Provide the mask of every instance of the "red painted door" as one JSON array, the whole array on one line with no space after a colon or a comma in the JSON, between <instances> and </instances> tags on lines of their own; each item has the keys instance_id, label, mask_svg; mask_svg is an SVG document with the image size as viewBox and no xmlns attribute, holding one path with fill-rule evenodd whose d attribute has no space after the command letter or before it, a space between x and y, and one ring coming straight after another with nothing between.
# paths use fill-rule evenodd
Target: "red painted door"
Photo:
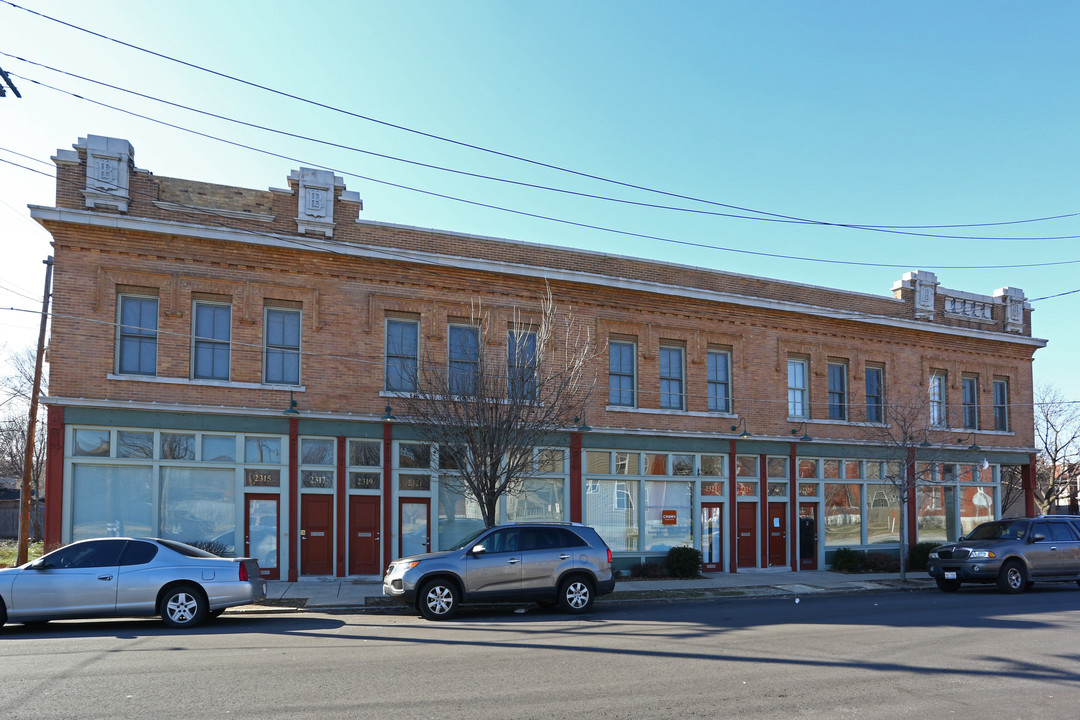
<instances>
[{"instance_id":1,"label":"red painted door","mask_svg":"<svg viewBox=\"0 0 1080 720\"><path fill-rule=\"evenodd\" d=\"M267 579L275 580L279 578L278 544L279 506L279 495L246 494L245 513L244 555L258 559L261 576Z\"/></svg>"},{"instance_id":2,"label":"red painted door","mask_svg":"<svg viewBox=\"0 0 1080 720\"><path fill-rule=\"evenodd\" d=\"M787 566L787 558L786 503L768 503L768 563L770 567Z\"/></svg>"},{"instance_id":3,"label":"red painted door","mask_svg":"<svg viewBox=\"0 0 1080 720\"><path fill-rule=\"evenodd\" d=\"M701 510L701 537L702 569L706 571L723 571L723 505L719 503L702 503Z\"/></svg>"},{"instance_id":4,"label":"red painted door","mask_svg":"<svg viewBox=\"0 0 1080 720\"><path fill-rule=\"evenodd\" d=\"M301 497L301 575L333 575L333 495L306 494Z\"/></svg>"},{"instance_id":5,"label":"red painted door","mask_svg":"<svg viewBox=\"0 0 1080 720\"><path fill-rule=\"evenodd\" d=\"M800 503L799 510L799 555L800 561L799 566L801 570L816 570L818 566L817 557L818 551L817 542L818 538L817 521L817 503Z\"/></svg>"},{"instance_id":6,"label":"red painted door","mask_svg":"<svg viewBox=\"0 0 1080 720\"><path fill-rule=\"evenodd\" d=\"M349 506L349 575L371 575L380 573L379 549L381 537L379 521L380 498L376 496L359 496L355 495L350 497Z\"/></svg>"},{"instance_id":7,"label":"red painted door","mask_svg":"<svg viewBox=\"0 0 1080 720\"><path fill-rule=\"evenodd\" d=\"M737 564L738 568L749 567L756 567L757 559L757 503L737 503Z\"/></svg>"}]
</instances>

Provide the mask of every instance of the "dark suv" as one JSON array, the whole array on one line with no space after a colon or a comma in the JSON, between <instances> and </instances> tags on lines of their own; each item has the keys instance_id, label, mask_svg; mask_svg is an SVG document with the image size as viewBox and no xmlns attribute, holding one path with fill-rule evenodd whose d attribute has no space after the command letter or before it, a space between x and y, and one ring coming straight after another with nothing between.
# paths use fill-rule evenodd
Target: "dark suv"
<instances>
[{"instance_id":1,"label":"dark suv","mask_svg":"<svg viewBox=\"0 0 1080 720\"><path fill-rule=\"evenodd\" d=\"M956 542L938 546L929 553L928 571L940 589L947 592L955 592L965 583L996 583L1000 590L1007 593L1020 593L1035 582L1051 581L1055 582L1080 581L1080 516L1039 516L1007 519L980 524L970 534Z\"/></svg>"},{"instance_id":2,"label":"dark suv","mask_svg":"<svg viewBox=\"0 0 1080 720\"><path fill-rule=\"evenodd\" d=\"M463 603L536 601L542 604L557 604L566 611L576 613L587 611L596 596L612 592L614 588L610 549L592 528L576 523L553 523L519 523L486 528L470 535L447 551L410 556L393 561L387 569L383 582L383 594L414 605L429 620L448 619Z\"/></svg>"}]
</instances>

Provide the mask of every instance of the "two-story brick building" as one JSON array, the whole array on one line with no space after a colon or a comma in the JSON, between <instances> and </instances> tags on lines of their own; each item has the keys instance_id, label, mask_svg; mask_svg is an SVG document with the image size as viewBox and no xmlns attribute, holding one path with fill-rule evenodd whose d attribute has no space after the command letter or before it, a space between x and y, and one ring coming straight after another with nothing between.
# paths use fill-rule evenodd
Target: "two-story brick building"
<instances>
[{"instance_id":1,"label":"two-story brick building","mask_svg":"<svg viewBox=\"0 0 1080 720\"><path fill-rule=\"evenodd\" d=\"M493 323L510 328L514 309L534 310L546 288L591 329L598 351L593 361L597 387L582 425L553 433L536 453L536 470L522 493L501 503L501 519L575 519L597 527L623 567L683 543L702 548L708 569L819 568L837 546L896 550L900 530L893 453L872 430L889 424L886 402L910 392L926 399L931 444L919 451L930 478L909 508L910 540L947 540L1000 512L1000 468L1008 464L1033 469L1032 354L1046 342L1030 337L1030 307L1016 288L983 295L945 289L930 272L908 272L889 295L871 295L613 255L367 221L359 197L329 171L302 169L289 174L287 187L263 191L162 177L136 167L128 141L91 135L57 154L57 206L32 208L33 216L52 233L55 253L48 409L47 538L52 543L110 534L154 535L210 544L257 557L269 576L378 574L389 558L419 549L448 547L481 521L473 506L441 481L437 452L393 414L394 401L412 390L400 368L446 355L452 328L468 328L471 303L481 300Z\"/></svg>"}]
</instances>

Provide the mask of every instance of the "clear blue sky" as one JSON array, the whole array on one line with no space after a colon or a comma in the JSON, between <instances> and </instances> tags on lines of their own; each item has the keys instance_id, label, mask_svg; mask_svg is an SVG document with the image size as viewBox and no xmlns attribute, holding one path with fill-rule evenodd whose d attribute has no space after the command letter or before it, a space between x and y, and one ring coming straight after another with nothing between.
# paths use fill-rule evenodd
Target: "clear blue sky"
<instances>
[{"instance_id":1,"label":"clear blue sky","mask_svg":"<svg viewBox=\"0 0 1080 720\"><path fill-rule=\"evenodd\" d=\"M1005 222L1080 212L1080 41L1080 3L927 2L365 2L73 2L13 0L24 7L119 40L392 124L607 178L761 211L848 224L933 225ZM288 172L302 163L332 166L363 197L367 219L634 255L883 295L907 270L933 270L945 287L986 294L1004 286L1021 287L1032 299L1080 289L1080 263L1034 268L1019 265L1080 260L1077 239L1048 240L927 238L823 226L773 223L636 207L474 179L242 128L101 87L0 55L24 98L0 98L0 158L50 173L50 167L9 151L43 160L89 133L127 138L135 147L137 165L162 175L259 188L284 186ZM0 51L181 104L373 152L541 185L644 202L726 212L724 208L636 191L497 156L280 97L103 40L0 2ZM26 205L54 203L52 179L0 161L0 306L39 309L41 287L49 236L28 219ZM1080 378L1070 370L1080 345L1073 328L1080 293L1035 302L1034 333L1051 344L1036 353L1035 382L1056 385L1071 399L1080 400ZM386 182L569 221L718 247L826 260L884 264L877 267L773 258L630 237L514 214L397 188ZM1080 235L1080 217L1007 226L916 231L941 234L1016 238ZM102 102L298 159L274 158L162 126L37 86L28 77ZM36 317L0 311L0 333L10 349L34 342Z\"/></svg>"}]
</instances>

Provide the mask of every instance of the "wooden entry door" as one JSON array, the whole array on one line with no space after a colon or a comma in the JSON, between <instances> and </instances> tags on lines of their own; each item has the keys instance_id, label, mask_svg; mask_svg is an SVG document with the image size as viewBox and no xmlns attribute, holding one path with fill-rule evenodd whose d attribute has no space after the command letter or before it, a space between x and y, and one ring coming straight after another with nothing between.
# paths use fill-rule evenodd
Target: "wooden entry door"
<instances>
[{"instance_id":1,"label":"wooden entry door","mask_svg":"<svg viewBox=\"0 0 1080 720\"><path fill-rule=\"evenodd\" d=\"M380 544L381 538L379 517L380 496L364 496L352 495L349 501L349 575L367 575L378 574L380 570Z\"/></svg>"},{"instance_id":2,"label":"wooden entry door","mask_svg":"<svg viewBox=\"0 0 1080 720\"><path fill-rule=\"evenodd\" d=\"M786 503L768 503L768 565L772 567L787 566L787 546Z\"/></svg>"},{"instance_id":3,"label":"wooden entry door","mask_svg":"<svg viewBox=\"0 0 1080 720\"><path fill-rule=\"evenodd\" d=\"M700 550L702 554L702 571L723 571L723 503L702 503L701 510L701 537Z\"/></svg>"},{"instance_id":4,"label":"wooden entry door","mask_svg":"<svg viewBox=\"0 0 1080 720\"><path fill-rule=\"evenodd\" d=\"M818 570L817 556L818 552L817 543L818 538L817 519L817 503L800 503L799 510L799 566L801 570Z\"/></svg>"},{"instance_id":5,"label":"wooden entry door","mask_svg":"<svg viewBox=\"0 0 1080 720\"><path fill-rule=\"evenodd\" d=\"M334 499L333 495L313 494L303 494L301 502L301 545L300 572L304 575L333 575L333 511Z\"/></svg>"},{"instance_id":6,"label":"wooden entry door","mask_svg":"<svg viewBox=\"0 0 1080 720\"><path fill-rule=\"evenodd\" d=\"M278 542L279 532L279 496L266 494L246 494L245 499L245 509L244 556L256 558L259 564L260 575L266 579L275 580L279 578Z\"/></svg>"},{"instance_id":7,"label":"wooden entry door","mask_svg":"<svg viewBox=\"0 0 1080 720\"><path fill-rule=\"evenodd\" d=\"M737 567L756 567L757 563L757 503L742 502L737 504Z\"/></svg>"}]
</instances>

